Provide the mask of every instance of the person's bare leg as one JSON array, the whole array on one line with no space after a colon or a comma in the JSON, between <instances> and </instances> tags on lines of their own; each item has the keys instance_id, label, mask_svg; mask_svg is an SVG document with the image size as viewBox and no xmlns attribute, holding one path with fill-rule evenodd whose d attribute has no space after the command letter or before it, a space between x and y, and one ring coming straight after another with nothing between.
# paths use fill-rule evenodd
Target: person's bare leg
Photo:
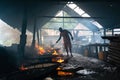
<instances>
[{"instance_id":1,"label":"person's bare leg","mask_svg":"<svg viewBox=\"0 0 120 80\"><path fill-rule=\"evenodd\" d=\"M68 44L64 43L64 47L66 51L67 55L68 56L69 56L68 51Z\"/></svg>"},{"instance_id":2,"label":"person's bare leg","mask_svg":"<svg viewBox=\"0 0 120 80\"><path fill-rule=\"evenodd\" d=\"M69 52L70 50L71 57L73 57L72 51L72 47L70 43L69 48Z\"/></svg>"},{"instance_id":3,"label":"person's bare leg","mask_svg":"<svg viewBox=\"0 0 120 80\"><path fill-rule=\"evenodd\" d=\"M69 51L70 49L71 57L73 57L72 50L70 47Z\"/></svg>"},{"instance_id":4,"label":"person's bare leg","mask_svg":"<svg viewBox=\"0 0 120 80\"><path fill-rule=\"evenodd\" d=\"M68 47L65 47L65 48L67 55L68 56L69 56L68 51Z\"/></svg>"}]
</instances>

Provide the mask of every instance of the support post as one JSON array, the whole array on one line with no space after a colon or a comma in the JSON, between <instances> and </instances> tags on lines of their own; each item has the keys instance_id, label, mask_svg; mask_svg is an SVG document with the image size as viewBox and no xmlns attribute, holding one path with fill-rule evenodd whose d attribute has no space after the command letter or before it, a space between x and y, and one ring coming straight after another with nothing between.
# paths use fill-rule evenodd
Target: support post
<instances>
[{"instance_id":1,"label":"support post","mask_svg":"<svg viewBox=\"0 0 120 80\"><path fill-rule=\"evenodd\" d=\"M25 48L27 35L26 35L27 21L27 12L26 7L23 14L23 17L22 26L20 38L20 42L18 46L18 52L20 56L20 60L22 60L24 58Z\"/></svg>"},{"instance_id":2,"label":"support post","mask_svg":"<svg viewBox=\"0 0 120 80\"><path fill-rule=\"evenodd\" d=\"M63 17L63 30L64 28L64 11L62 11Z\"/></svg>"},{"instance_id":3,"label":"support post","mask_svg":"<svg viewBox=\"0 0 120 80\"><path fill-rule=\"evenodd\" d=\"M35 45L35 39L36 27L36 19L35 17L34 22L33 35L32 46L34 49Z\"/></svg>"},{"instance_id":4,"label":"support post","mask_svg":"<svg viewBox=\"0 0 120 80\"><path fill-rule=\"evenodd\" d=\"M38 44L40 44L39 37L39 30L37 26L37 36Z\"/></svg>"},{"instance_id":5,"label":"support post","mask_svg":"<svg viewBox=\"0 0 120 80\"><path fill-rule=\"evenodd\" d=\"M106 29L104 29L104 36L106 36ZM104 38L104 45L106 42L106 40ZM105 50L105 46L104 47L104 52Z\"/></svg>"},{"instance_id":6,"label":"support post","mask_svg":"<svg viewBox=\"0 0 120 80\"><path fill-rule=\"evenodd\" d=\"M106 29L104 29L104 36L106 36ZM104 45L106 43L104 39Z\"/></svg>"},{"instance_id":7,"label":"support post","mask_svg":"<svg viewBox=\"0 0 120 80\"><path fill-rule=\"evenodd\" d=\"M93 32L93 42L95 42L95 32Z\"/></svg>"},{"instance_id":8,"label":"support post","mask_svg":"<svg viewBox=\"0 0 120 80\"><path fill-rule=\"evenodd\" d=\"M40 45L42 45L42 31L40 27Z\"/></svg>"}]
</instances>

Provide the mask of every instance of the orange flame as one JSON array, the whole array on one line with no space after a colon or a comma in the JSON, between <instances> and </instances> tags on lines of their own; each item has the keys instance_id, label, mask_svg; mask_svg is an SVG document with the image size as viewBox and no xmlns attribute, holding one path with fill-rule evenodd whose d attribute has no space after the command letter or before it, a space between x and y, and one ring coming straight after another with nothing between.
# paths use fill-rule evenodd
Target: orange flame
<instances>
[{"instance_id":1,"label":"orange flame","mask_svg":"<svg viewBox=\"0 0 120 80\"><path fill-rule=\"evenodd\" d=\"M59 63L60 63L64 62L64 58L63 60L61 56L57 61Z\"/></svg>"},{"instance_id":2,"label":"orange flame","mask_svg":"<svg viewBox=\"0 0 120 80\"><path fill-rule=\"evenodd\" d=\"M58 75L61 76L69 76L74 75L72 74L74 73L70 72L58 71Z\"/></svg>"},{"instance_id":3,"label":"orange flame","mask_svg":"<svg viewBox=\"0 0 120 80\"><path fill-rule=\"evenodd\" d=\"M27 68L22 65L21 64L20 70L23 71L28 70L28 68Z\"/></svg>"},{"instance_id":4,"label":"orange flame","mask_svg":"<svg viewBox=\"0 0 120 80\"><path fill-rule=\"evenodd\" d=\"M52 58L52 61L55 62L61 63L65 61L64 60L62 57L55 57L57 58Z\"/></svg>"},{"instance_id":5,"label":"orange flame","mask_svg":"<svg viewBox=\"0 0 120 80\"><path fill-rule=\"evenodd\" d=\"M58 55L56 50L53 50L55 51L51 54L54 55Z\"/></svg>"},{"instance_id":6,"label":"orange flame","mask_svg":"<svg viewBox=\"0 0 120 80\"><path fill-rule=\"evenodd\" d=\"M57 70L57 75L62 76L71 76L75 74L72 72L64 71L62 67L59 67L55 70Z\"/></svg>"},{"instance_id":7,"label":"orange flame","mask_svg":"<svg viewBox=\"0 0 120 80\"><path fill-rule=\"evenodd\" d=\"M44 48L38 45L34 46L37 48L39 54L43 55L45 52Z\"/></svg>"},{"instance_id":8,"label":"orange flame","mask_svg":"<svg viewBox=\"0 0 120 80\"><path fill-rule=\"evenodd\" d=\"M60 67L59 67L55 70L59 70L58 71L63 69Z\"/></svg>"}]
</instances>

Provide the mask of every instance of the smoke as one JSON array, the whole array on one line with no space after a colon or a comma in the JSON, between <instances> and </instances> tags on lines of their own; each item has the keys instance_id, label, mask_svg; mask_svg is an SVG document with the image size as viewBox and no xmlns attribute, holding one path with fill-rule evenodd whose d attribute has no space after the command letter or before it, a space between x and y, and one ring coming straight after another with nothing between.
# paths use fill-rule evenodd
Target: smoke
<instances>
[{"instance_id":1,"label":"smoke","mask_svg":"<svg viewBox=\"0 0 120 80\"><path fill-rule=\"evenodd\" d=\"M1 46L0 47L0 64L1 62L0 70L0 74L6 73L14 70L18 69L18 68L20 64L20 54L18 54L17 49L18 49L18 45L20 41L20 37L21 33L17 28L14 28L10 26L0 19L0 45L3 45ZM26 32L27 36L27 45L30 45L32 41L32 33L27 30Z\"/></svg>"},{"instance_id":2,"label":"smoke","mask_svg":"<svg viewBox=\"0 0 120 80\"><path fill-rule=\"evenodd\" d=\"M20 37L21 33L16 27L15 29L4 22L0 19L0 44L4 46L11 46L13 44L19 44L20 40ZM27 44L25 45L31 45L32 39L32 33L31 32L27 30L26 32L27 36Z\"/></svg>"}]
</instances>

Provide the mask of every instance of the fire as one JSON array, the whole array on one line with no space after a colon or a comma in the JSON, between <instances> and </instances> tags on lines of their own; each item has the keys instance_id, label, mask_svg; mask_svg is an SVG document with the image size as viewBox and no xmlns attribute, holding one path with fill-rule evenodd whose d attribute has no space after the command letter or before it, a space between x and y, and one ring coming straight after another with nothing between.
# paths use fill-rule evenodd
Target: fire
<instances>
[{"instance_id":1,"label":"fire","mask_svg":"<svg viewBox=\"0 0 120 80\"><path fill-rule=\"evenodd\" d=\"M64 71L63 67L59 67L55 70L57 70L57 75L60 76L71 76L75 74L73 72L65 71Z\"/></svg>"},{"instance_id":2,"label":"fire","mask_svg":"<svg viewBox=\"0 0 120 80\"><path fill-rule=\"evenodd\" d=\"M44 48L38 45L34 46L37 48L39 54L43 55L45 52Z\"/></svg>"},{"instance_id":3,"label":"fire","mask_svg":"<svg viewBox=\"0 0 120 80\"><path fill-rule=\"evenodd\" d=\"M74 75L72 74L74 73L70 72L58 71L58 75L61 76L69 76Z\"/></svg>"},{"instance_id":4,"label":"fire","mask_svg":"<svg viewBox=\"0 0 120 80\"><path fill-rule=\"evenodd\" d=\"M63 69L60 67L59 67L55 70L59 70L58 71Z\"/></svg>"},{"instance_id":5,"label":"fire","mask_svg":"<svg viewBox=\"0 0 120 80\"><path fill-rule=\"evenodd\" d=\"M64 59L61 57L54 57L56 58L52 58L52 62L56 62L60 63L64 62Z\"/></svg>"},{"instance_id":6,"label":"fire","mask_svg":"<svg viewBox=\"0 0 120 80\"><path fill-rule=\"evenodd\" d=\"M60 63L64 62L64 58L63 60L61 56L57 61L59 63Z\"/></svg>"},{"instance_id":7,"label":"fire","mask_svg":"<svg viewBox=\"0 0 120 80\"><path fill-rule=\"evenodd\" d=\"M28 70L28 68L27 68L22 65L21 64L20 70L23 71Z\"/></svg>"},{"instance_id":8,"label":"fire","mask_svg":"<svg viewBox=\"0 0 120 80\"><path fill-rule=\"evenodd\" d=\"M58 55L56 50L53 50L55 51L51 54L54 55Z\"/></svg>"}]
</instances>

